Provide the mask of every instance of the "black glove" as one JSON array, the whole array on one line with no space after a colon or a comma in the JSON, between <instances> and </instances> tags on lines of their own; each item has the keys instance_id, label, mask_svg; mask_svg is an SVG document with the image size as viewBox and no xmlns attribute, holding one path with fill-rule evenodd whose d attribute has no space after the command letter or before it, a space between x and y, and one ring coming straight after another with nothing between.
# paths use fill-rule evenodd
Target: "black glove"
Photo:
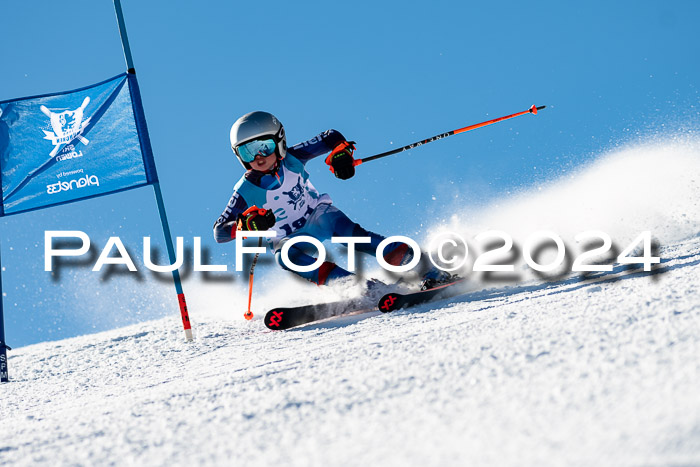
<instances>
[{"instance_id":1,"label":"black glove","mask_svg":"<svg viewBox=\"0 0 700 467\"><path fill-rule=\"evenodd\" d=\"M253 206L238 216L238 230L249 231L265 231L271 229L274 225L276 221L274 214L271 210L260 209L255 206Z\"/></svg>"},{"instance_id":2,"label":"black glove","mask_svg":"<svg viewBox=\"0 0 700 467\"><path fill-rule=\"evenodd\" d=\"M354 176L355 172L355 161L353 157L353 153L355 148L355 143L344 141L336 146L331 153L326 159L326 163L330 166L331 173L332 171L337 178L344 180L348 179Z\"/></svg>"}]
</instances>

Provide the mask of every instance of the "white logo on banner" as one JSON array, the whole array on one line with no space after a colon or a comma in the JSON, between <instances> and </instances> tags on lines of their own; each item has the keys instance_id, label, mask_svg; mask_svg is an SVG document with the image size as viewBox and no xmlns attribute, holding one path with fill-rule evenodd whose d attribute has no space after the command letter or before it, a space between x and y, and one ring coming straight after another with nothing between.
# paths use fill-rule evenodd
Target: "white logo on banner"
<instances>
[{"instance_id":1,"label":"white logo on banner","mask_svg":"<svg viewBox=\"0 0 700 467\"><path fill-rule=\"evenodd\" d=\"M67 145L64 149L63 154L55 158L58 161L67 160L75 158L83 157L82 151L76 151L74 145Z\"/></svg>"},{"instance_id":2,"label":"white logo on banner","mask_svg":"<svg viewBox=\"0 0 700 467\"><path fill-rule=\"evenodd\" d=\"M84 175L86 176L68 181L60 181L54 184L47 185L47 194L54 194L59 193L63 191L69 191L76 188L81 188L94 185L99 187L99 180L97 176L93 175Z\"/></svg>"},{"instance_id":3,"label":"white logo on banner","mask_svg":"<svg viewBox=\"0 0 700 467\"><path fill-rule=\"evenodd\" d=\"M90 123L90 118L84 119L84 110L90 101L90 97L86 97L80 107L73 111L53 112L44 106L40 107L41 111L49 118L53 132L42 130L45 134L44 139L51 141L54 147L50 154L53 158L61 148L61 146L71 142L75 138L79 139L85 146L90 142L81 135L85 128Z\"/></svg>"}]
</instances>

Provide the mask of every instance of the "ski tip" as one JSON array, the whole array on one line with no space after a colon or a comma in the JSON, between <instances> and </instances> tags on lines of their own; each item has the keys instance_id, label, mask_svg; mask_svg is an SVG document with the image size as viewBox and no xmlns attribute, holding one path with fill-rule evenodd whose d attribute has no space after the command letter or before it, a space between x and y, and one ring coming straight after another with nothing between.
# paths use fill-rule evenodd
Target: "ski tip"
<instances>
[{"instance_id":1,"label":"ski tip","mask_svg":"<svg viewBox=\"0 0 700 467\"><path fill-rule=\"evenodd\" d=\"M269 311L266 315L264 319L264 324L270 329L274 330L278 330L285 329L283 325L283 318L285 313L285 309L274 309Z\"/></svg>"},{"instance_id":2,"label":"ski tip","mask_svg":"<svg viewBox=\"0 0 700 467\"><path fill-rule=\"evenodd\" d=\"M379 301L378 307L381 312L386 313L393 311L398 308L398 300L399 294L394 293L390 293L383 296Z\"/></svg>"}]
</instances>

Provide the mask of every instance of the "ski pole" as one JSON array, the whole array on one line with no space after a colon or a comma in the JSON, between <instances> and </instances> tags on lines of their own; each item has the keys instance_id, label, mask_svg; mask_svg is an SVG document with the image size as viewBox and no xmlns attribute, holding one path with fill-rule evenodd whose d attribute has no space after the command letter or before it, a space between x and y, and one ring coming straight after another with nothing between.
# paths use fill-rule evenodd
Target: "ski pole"
<instances>
[{"instance_id":1,"label":"ski pole","mask_svg":"<svg viewBox=\"0 0 700 467\"><path fill-rule=\"evenodd\" d=\"M254 276L254 270L260 253L257 251L252 262L249 277L249 284L248 305L248 309L244 314L245 320L251 320L254 316L251 310L252 295ZM262 237L260 237L258 243L258 247L262 247Z\"/></svg>"},{"instance_id":2,"label":"ski pole","mask_svg":"<svg viewBox=\"0 0 700 467\"><path fill-rule=\"evenodd\" d=\"M251 310L252 295L254 275L254 270L260 253L258 251L255 255L253 262L252 261L249 277L249 285L248 308L244 315L247 320L251 320L253 318L253 314ZM247 216L250 214L257 212L257 214L266 218L271 217L274 224L274 216L271 210L261 209L254 205L242 213L242 217L237 221L237 231L243 231L243 217ZM259 237L258 250L262 245L262 237ZM258 227L254 227L256 231ZM242 238L246 240L246 237Z\"/></svg>"},{"instance_id":3,"label":"ski pole","mask_svg":"<svg viewBox=\"0 0 700 467\"><path fill-rule=\"evenodd\" d=\"M454 135L472 130L505 120L523 115L529 113L536 115L538 111L543 109L547 106L538 106L533 105L527 110L487 121L471 125L466 127L440 134L424 140L399 148L389 151L364 158L355 160L354 163L355 166L374 160L399 153L405 151Z\"/></svg>"}]
</instances>

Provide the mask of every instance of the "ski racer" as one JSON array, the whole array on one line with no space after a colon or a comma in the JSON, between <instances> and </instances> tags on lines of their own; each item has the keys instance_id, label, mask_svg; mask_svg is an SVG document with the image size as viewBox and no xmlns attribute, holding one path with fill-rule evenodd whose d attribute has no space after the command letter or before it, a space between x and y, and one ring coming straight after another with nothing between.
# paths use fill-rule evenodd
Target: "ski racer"
<instances>
[{"instance_id":1,"label":"ski racer","mask_svg":"<svg viewBox=\"0 0 700 467\"><path fill-rule=\"evenodd\" d=\"M348 142L340 132L331 129L292 147L287 147L284 127L276 117L267 112L257 111L241 116L232 126L230 136L232 150L246 171L234 188L234 192L224 211L213 226L214 238L220 243L234 240L239 231L275 231L277 236L269 240L277 262L283 268L289 270L281 260L281 251L285 242L296 236L307 235L322 241L335 237L369 237L372 243L359 243L355 245L356 250L375 256L377 245L386 238L366 230L333 205L329 195L319 193L310 181L304 165L313 159L328 154L325 160L336 177L345 180L354 176L354 142ZM355 275L332 262L327 261L311 272L292 272L320 286ZM413 250L405 243L393 242L384 249L384 261L395 266L407 264L413 259ZM433 267L423 277L421 288L431 288L451 280L451 275ZM295 244L289 250L289 258L295 265L306 266L313 264L317 260ZM369 289L382 283L373 280L367 283Z\"/></svg>"}]
</instances>

